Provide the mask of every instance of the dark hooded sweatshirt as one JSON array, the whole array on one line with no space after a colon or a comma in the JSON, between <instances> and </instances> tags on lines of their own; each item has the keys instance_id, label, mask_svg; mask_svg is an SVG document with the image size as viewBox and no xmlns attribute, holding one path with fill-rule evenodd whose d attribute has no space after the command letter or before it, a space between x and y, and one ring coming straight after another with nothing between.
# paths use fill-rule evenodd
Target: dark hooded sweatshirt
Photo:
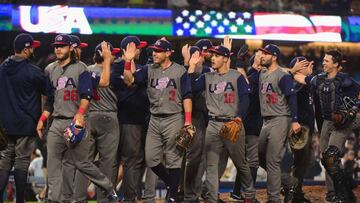
<instances>
[{"instance_id":1,"label":"dark hooded sweatshirt","mask_svg":"<svg viewBox=\"0 0 360 203\"><path fill-rule=\"evenodd\" d=\"M0 65L0 123L5 130L5 133L10 136L23 136L36 135L36 126L41 113L41 94L45 95L46 89L46 78L42 70L36 66L30 64L28 60L17 56L11 56Z\"/></svg>"}]
</instances>

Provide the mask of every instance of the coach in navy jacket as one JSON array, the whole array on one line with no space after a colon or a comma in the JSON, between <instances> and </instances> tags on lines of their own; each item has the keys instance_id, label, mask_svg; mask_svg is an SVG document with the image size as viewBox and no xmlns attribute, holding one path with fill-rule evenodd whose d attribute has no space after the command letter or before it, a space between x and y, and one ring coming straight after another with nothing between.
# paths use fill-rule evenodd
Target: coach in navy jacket
<instances>
[{"instance_id":1,"label":"coach in navy jacket","mask_svg":"<svg viewBox=\"0 0 360 203\"><path fill-rule=\"evenodd\" d=\"M27 179L27 173L30 162L30 157L35 147L36 126L41 112L41 94L45 94L46 90L46 79L41 69L29 63L29 59L33 54L35 48L40 46L40 42L33 40L32 36L28 34L19 34L14 41L14 48L15 54L6 59L0 66L0 122L9 140L7 148L1 153L0 164L0 194L2 195L7 184L10 170L14 165L15 171L16 197L16 202L24 202L24 192Z\"/></svg>"}]
</instances>

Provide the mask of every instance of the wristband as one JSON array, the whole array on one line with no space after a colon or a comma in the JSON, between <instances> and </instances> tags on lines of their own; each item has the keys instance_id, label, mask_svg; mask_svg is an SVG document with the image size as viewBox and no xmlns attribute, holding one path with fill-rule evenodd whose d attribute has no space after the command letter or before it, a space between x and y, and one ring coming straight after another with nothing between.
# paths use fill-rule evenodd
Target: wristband
<instances>
[{"instance_id":1,"label":"wristband","mask_svg":"<svg viewBox=\"0 0 360 203\"><path fill-rule=\"evenodd\" d=\"M185 112L185 123L192 123L192 113L190 112Z\"/></svg>"},{"instance_id":2,"label":"wristband","mask_svg":"<svg viewBox=\"0 0 360 203\"><path fill-rule=\"evenodd\" d=\"M132 70L131 69L131 62L125 62L124 69L128 71Z\"/></svg>"},{"instance_id":3,"label":"wristband","mask_svg":"<svg viewBox=\"0 0 360 203\"><path fill-rule=\"evenodd\" d=\"M81 108L79 108L77 113L82 115L85 114L86 110L85 109L80 107Z\"/></svg>"},{"instance_id":4,"label":"wristband","mask_svg":"<svg viewBox=\"0 0 360 203\"><path fill-rule=\"evenodd\" d=\"M43 114L42 114L39 120L43 122L45 122L47 119L47 117Z\"/></svg>"}]
</instances>

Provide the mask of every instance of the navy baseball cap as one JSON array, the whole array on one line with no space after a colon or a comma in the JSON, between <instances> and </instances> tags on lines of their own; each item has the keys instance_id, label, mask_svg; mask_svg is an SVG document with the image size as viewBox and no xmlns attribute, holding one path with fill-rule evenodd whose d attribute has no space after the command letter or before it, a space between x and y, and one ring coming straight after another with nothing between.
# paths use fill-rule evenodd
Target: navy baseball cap
<instances>
[{"instance_id":1,"label":"navy baseball cap","mask_svg":"<svg viewBox=\"0 0 360 203\"><path fill-rule=\"evenodd\" d=\"M191 57L193 53L194 54L197 50L198 51L200 55L201 53L200 47L199 49L197 46L191 46L190 49L190 55Z\"/></svg>"},{"instance_id":2,"label":"navy baseball cap","mask_svg":"<svg viewBox=\"0 0 360 203\"><path fill-rule=\"evenodd\" d=\"M133 42L135 44L138 49L146 47L149 44L145 41L140 41L140 39L136 36L128 36L122 39L124 40L121 41L120 48L122 49L126 49L126 47L129 43Z\"/></svg>"},{"instance_id":3,"label":"navy baseball cap","mask_svg":"<svg viewBox=\"0 0 360 203\"><path fill-rule=\"evenodd\" d=\"M120 52L121 49L119 48L114 48L112 44L108 42L108 44L110 47L110 48L112 55L115 55ZM102 51L101 44L100 42L96 47L95 50L95 55L96 53L99 57L100 52L99 54L99 51Z\"/></svg>"},{"instance_id":4,"label":"navy baseball cap","mask_svg":"<svg viewBox=\"0 0 360 203\"><path fill-rule=\"evenodd\" d=\"M275 56L279 58L281 53L279 47L273 44L269 44L267 45L263 48L258 49L268 54Z\"/></svg>"},{"instance_id":5,"label":"navy baseball cap","mask_svg":"<svg viewBox=\"0 0 360 203\"><path fill-rule=\"evenodd\" d=\"M72 42L72 46L76 48L84 48L88 47L88 44L86 43L82 43L79 37L75 35L69 35L71 38Z\"/></svg>"},{"instance_id":6,"label":"navy baseball cap","mask_svg":"<svg viewBox=\"0 0 360 203\"><path fill-rule=\"evenodd\" d=\"M69 35L65 34L60 34L56 36L54 41L55 42L51 44L53 45L72 45L72 39Z\"/></svg>"},{"instance_id":7,"label":"navy baseball cap","mask_svg":"<svg viewBox=\"0 0 360 203\"><path fill-rule=\"evenodd\" d=\"M148 47L152 49L155 51L165 52L167 51L174 52L174 50L172 50L172 46L170 42L166 40L160 39L158 40L152 45Z\"/></svg>"},{"instance_id":8,"label":"navy baseball cap","mask_svg":"<svg viewBox=\"0 0 360 203\"><path fill-rule=\"evenodd\" d=\"M231 53L230 50L223 46L214 46L210 48L209 51L209 52L218 54L219 55L226 57L230 57L232 55L232 51Z\"/></svg>"},{"instance_id":9,"label":"navy baseball cap","mask_svg":"<svg viewBox=\"0 0 360 203\"><path fill-rule=\"evenodd\" d=\"M22 50L29 47L36 48L40 46L41 45L40 41L34 40L32 36L30 34L24 33L20 33L22 34L17 35L14 40L13 45L15 50Z\"/></svg>"},{"instance_id":10,"label":"navy baseball cap","mask_svg":"<svg viewBox=\"0 0 360 203\"><path fill-rule=\"evenodd\" d=\"M198 40L195 44L194 46L196 46L203 51L203 50L207 50L211 48L212 46L213 48L213 46L212 42L208 39L200 39L202 40Z\"/></svg>"},{"instance_id":11,"label":"navy baseball cap","mask_svg":"<svg viewBox=\"0 0 360 203\"><path fill-rule=\"evenodd\" d=\"M289 65L290 68L293 68L296 62L299 61L307 60L304 56L300 56L298 57L294 57L291 61Z\"/></svg>"}]
</instances>

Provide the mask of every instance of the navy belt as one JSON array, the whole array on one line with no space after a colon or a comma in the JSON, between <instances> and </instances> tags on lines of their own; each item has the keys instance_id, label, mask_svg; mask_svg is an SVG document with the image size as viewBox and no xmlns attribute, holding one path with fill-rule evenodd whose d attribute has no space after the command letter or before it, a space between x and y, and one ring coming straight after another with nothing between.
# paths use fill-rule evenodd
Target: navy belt
<instances>
[{"instance_id":1,"label":"navy belt","mask_svg":"<svg viewBox=\"0 0 360 203\"><path fill-rule=\"evenodd\" d=\"M209 116L209 120L220 122L226 122L230 121L234 119L234 117L227 117L213 116Z\"/></svg>"},{"instance_id":2,"label":"navy belt","mask_svg":"<svg viewBox=\"0 0 360 203\"><path fill-rule=\"evenodd\" d=\"M57 119L64 119L64 120L68 119L72 119L75 117L71 117L59 116L55 116L52 118Z\"/></svg>"}]
</instances>

